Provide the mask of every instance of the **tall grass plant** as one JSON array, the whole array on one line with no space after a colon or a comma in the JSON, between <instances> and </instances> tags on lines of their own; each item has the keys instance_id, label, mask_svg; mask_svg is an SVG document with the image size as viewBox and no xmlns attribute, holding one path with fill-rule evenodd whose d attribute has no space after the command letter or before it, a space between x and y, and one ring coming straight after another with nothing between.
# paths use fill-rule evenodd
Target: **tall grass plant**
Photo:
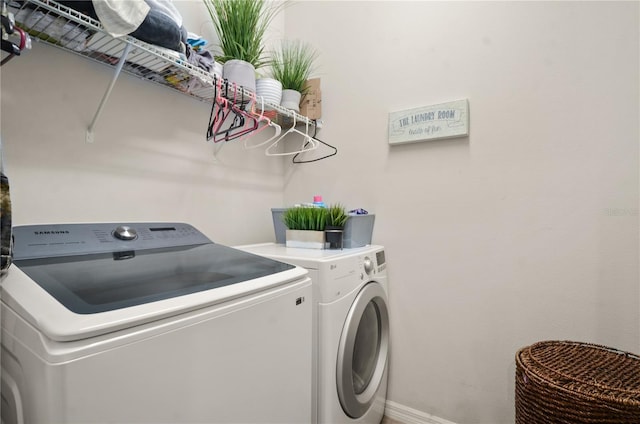
<instances>
[{"instance_id":1,"label":"tall grass plant","mask_svg":"<svg viewBox=\"0 0 640 424\"><path fill-rule=\"evenodd\" d=\"M293 41L289 40L285 40L271 53L271 69L273 78L281 82L284 89L288 89L298 91L303 95L307 92L306 82L314 69L314 65L318 55L318 51L308 43L298 40Z\"/></svg>"},{"instance_id":2,"label":"tall grass plant","mask_svg":"<svg viewBox=\"0 0 640 424\"><path fill-rule=\"evenodd\" d=\"M269 60L264 55L264 40L267 29L275 17L286 5L286 1L254 0L203 0L211 18L214 27L219 39L219 45L223 53L215 58L222 63L234 59L242 60L250 63L257 69L267 64Z\"/></svg>"}]
</instances>

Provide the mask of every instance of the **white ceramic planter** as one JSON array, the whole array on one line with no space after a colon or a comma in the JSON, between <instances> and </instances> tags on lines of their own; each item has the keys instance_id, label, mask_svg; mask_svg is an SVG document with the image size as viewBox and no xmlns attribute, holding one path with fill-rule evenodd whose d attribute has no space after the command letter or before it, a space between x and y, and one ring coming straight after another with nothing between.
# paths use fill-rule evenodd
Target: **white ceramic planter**
<instances>
[{"instance_id":1,"label":"white ceramic planter","mask_svg":"<svg viewBox=\"0 0 640 424\"><path fill-rule=\"evenodd\" d=\"M278 80L271 78L261 78L256 81L256 94L258 97L258 105L262 104L261 103L261 97L264 98L265 105L265 109L268 110L274 109L265 103L272 103L270 104L280 105L282 97L282 84Z\"/></svg>"},{"instance_id":2,"label":"white ceramic planter","mask_svg":"<svg viewBox=\"0 0 640 424\"><path fill-rule=\"evenodd\" d=\"M301 93L295 90L285 89L282 92L282 99L280 104L284 107L293 111L298 112L300 111L299 107L301 98Z\"/></svg>"},{"instance_id":3,"label":"white ceramic planter","mask_svg":"<svg viewBox=\"0 0 640 424\"><path fill-rule=\"evenodd\" d=\"M306 248L319 249L324 249L325 245L325 231L296 230L286 229L286 247Z\"/></svg>"},{"instance_id":4,"label":"white ceramic planter","mask_svg":"<svg viewBox=\"0 0 640 424\"><path fill-rule=\"evenodd\" d=\"M235 83L239 86L244 87L247 91L256 92L255 67L248 62L234 59L224 63L223 68L223 77L231 83Z\"/></svg>"}]
</instances>

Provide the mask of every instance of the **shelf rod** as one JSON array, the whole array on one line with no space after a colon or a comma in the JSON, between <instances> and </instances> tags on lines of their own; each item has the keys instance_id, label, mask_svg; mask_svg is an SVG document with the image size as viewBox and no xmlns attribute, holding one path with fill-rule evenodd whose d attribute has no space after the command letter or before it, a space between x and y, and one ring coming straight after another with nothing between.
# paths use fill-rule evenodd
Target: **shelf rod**
<instances>
[{"instance_id":1,"label":"shelf rod","mask_svg":"<svg viewBox=\"0 0 640 424\"><path fill-rule=\"evenodd\" d=\"M122 55L120 58L111 81L105 92L96 112L92 121L87 130L86 139L86 143L93 143L94 140L93 133L94 128L103 108L107 101L114 86L126 60L127 55L131 49L131 44L125 42L125 47Z\"/></svg>"}]
</instances>

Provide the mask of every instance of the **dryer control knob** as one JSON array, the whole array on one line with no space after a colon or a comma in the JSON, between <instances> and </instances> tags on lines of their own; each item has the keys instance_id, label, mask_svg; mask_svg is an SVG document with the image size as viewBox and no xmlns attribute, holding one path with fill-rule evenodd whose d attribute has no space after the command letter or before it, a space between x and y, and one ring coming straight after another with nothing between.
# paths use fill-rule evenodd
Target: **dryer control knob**
<instances>
[{"instance_id":1,"label":"dryer control knob","mask_svg":"<svg viewBox=\"0 0 640 424\"><path fill-rule=\"evenodd\" d=\"M363 263L365 272L370 275L372 271L374 266L373 263L369 257L365 257Z\"/></svg>"},{"instance_id":2,"label":"dryer control knob","mask_svg":"<svg viewBox=\"0 0 640 424\"><path fill-rule=\"evenodd\" d=\"M118 226L114 231L114 237L117 238L121 240L128 241L133 240L137 238L137 234L136 230L128 226Z\"/></svg>"}]
</instances>

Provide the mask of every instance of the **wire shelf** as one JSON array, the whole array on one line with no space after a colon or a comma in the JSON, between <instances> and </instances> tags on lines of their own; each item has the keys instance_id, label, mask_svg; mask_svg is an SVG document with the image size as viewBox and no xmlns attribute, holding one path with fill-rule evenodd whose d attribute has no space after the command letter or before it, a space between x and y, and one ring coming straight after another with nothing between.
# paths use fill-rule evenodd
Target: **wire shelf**
<instances>
[{"instance_id":1,"label":"wire shelf","mask_svg":"<svg viewBox=\"0 0 640 424\"><path fill-rule=\"evenodd\" d=\"M215 82L220 76L193 65L189 62L184 54L147 43L130 36L115 38L108 34L100 22L82 13L51 0L9 1L9 11L15 15L16 24L36 39L64 50L116 69L113 84L120 70L126 73L208 103L213 101L215 94ZM315 126L315 121L277 104L263 103L276 112L278 122L296 122L301 125ZM241 87L242 92L248 97L251 93ZM126 52L124 64L119 62ZM102 105L101 104L94 120L96 120ZM107 92L103 102L109 97Z\"/></svg>"}]
</instances>

